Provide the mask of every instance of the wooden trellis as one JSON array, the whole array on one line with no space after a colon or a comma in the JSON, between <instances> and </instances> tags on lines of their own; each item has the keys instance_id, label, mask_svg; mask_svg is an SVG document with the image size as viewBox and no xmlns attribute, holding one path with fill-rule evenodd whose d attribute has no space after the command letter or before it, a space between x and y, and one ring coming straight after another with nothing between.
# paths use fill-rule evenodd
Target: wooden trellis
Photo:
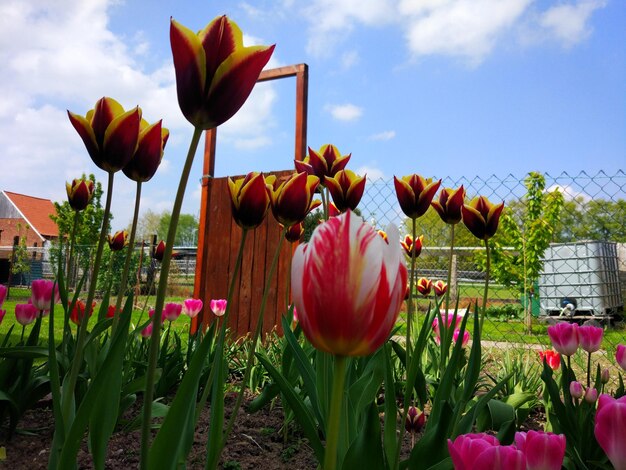
<instances>
[{"instance_id":1,"label":"wooden trellis","mask_svg":"<svg viewBox=\"0 0 626 470\"><path fill-rule=\"evenodd\" d=\"M209 301L213 299L226 298L229 284L231 280L243 231L232 220L227 178L214 178L217 130L213 129L206 132L198 242L194 297L203 300L205 307L194 323L194 330L201 324L205 327L215 319L209 308ZM229 328L237 338L255 330L267 275L281 235L281 229L270 214L260 227L248 233L244 250L241 270L236 281L235 293L232 299ZM296 160L302 160L306 153L308 69L306 63L262 71L259 82L291 77L296 77L295 153ZM288 282L291 262L292 246L284 242L268 299L264 321L264 332L269 332L276 326L281 333L280 319L289 301ZM293 170L273 172L279 179L292 174Z\"/></svg>"}]
</instances>

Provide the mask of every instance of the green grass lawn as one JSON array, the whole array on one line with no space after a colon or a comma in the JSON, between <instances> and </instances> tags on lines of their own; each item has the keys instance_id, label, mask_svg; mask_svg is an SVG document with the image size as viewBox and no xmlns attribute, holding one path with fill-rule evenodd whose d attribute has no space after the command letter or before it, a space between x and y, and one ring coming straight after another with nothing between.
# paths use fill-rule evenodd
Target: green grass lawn
<instances>
[{"instance_id":1,"label":"green grass lawn","mask_svg":"<svg viewBox=\"0 0 626 470\"><path fill-rule=\"evenodd\" d=\"M15 344L19 342L22 331L22 326L16 321L14 313L16 304L22 303L26 303L30 295L30 289L16 287L12 287L10 291L10 297L4 302L3 307L7 312L3 321L0 325L0 340L1 342L13 325L13 329L8 344ZM131 319L132 325L136 326L145 322L148 318L148 308L153 307L155 302L155 297L138 296L135 300L135 306ZM172 329L177 332L185 340L189 330L190 320L184 314L179 319L172 323ZM63 328L63 322L60 314L62 311L59 304L55 309L55 323L54 327L55 335L55 340L57 343L61 340ZM42 345L47 344L47 334L49 325L48 320L48 316L42 320L41 334L40 336ZM90 327L95 324L100 300L97 300L96 310L89 323ZM187 297L168 297L165 302L182 302ZM25 327L26 338L32 326L32 324ZM77 326L70 322L70 324L75 334ZM147 306L144 313L142 311L145 304L147 299ZM112 298L112 303L116 300Z\"/></svg>"}]
</instances>

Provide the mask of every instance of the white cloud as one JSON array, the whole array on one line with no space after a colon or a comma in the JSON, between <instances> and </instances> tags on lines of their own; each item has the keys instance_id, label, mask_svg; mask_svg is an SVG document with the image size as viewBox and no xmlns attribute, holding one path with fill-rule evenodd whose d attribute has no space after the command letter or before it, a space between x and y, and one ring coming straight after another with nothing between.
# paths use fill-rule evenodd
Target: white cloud
<instances>
[{"instance_id":1,"label":"white cloud","mask_svg":"<svg viewBox=\"0 0 626 470\"><path fill-rule=\"evenodd\" d=\"M434 55L444 55L462 58L472 64L477 66L492 51L498 38L514 25L533 0L401 0L399 8L402 17L406 18L406 35L409 49L415 56Z\"/></svg>"},{"instance_id":2,"label":"white cloud","mask_svg":"<svg viewBox=\"0 0 626 470\"><path fill-rule=\"evenodd\" d=\"M387 130L389 131L383 131L372 135L367 139L371 140L378 141L387 141L395 138L396 136L396 131L392 130Z\"/></svg>"},{"instance_id":3,"label":"white cloud","mask_svg":"<svg viewBox=\"0 0 626 470\"><path fill-rule=\"evenodd\" d=\"M109 8L119 0L61 0L57 2L27 2L20 0L3 0L0 4L0 87L0 162L11 162L10 171L0 171L0 188L58 200L65 199L64 182L83 173L94 173L100 182L106 183L106 175L91 162L80 139L69 122L65 109L84 115L101 96L114 96L126 109L140 104L145 119L152 122L162 117L164 126L170 129L170 137L165 151L166 161L152 182L144 184L141 203L170 208L177 185L171 176L179 173L192 130L180 111L176 95L175 76L169 53L165 48L165 56L156 59L156 68L147 71L144 66L145 55L155 55L145 34L140 31L119 37L109 29ZM272 107L275 100L270 86L256 94L232 122L224 126L220 134L234 145L239 137L248 142L260 142L272 126ZM115 226L125 226L132 213L133 184L120 174L116 179L113 209ZM245 36L244 43L251 44L261 42L256 38ZM160 175L169 173L168 178L159 181ZM279 63L273 58L270 67ZM165 188L157 195L157 187Z\"/></svg>"},{"instance_id":4,"label":"white cloud","mask_svg":"<svg viewBox=\"0 0 626 470\"><path fill-rule=\"evenodd\" d=\"M549 9L542 14L539 20L540 26L546 30L557 39L566 47L572 46L586 39L590 35L591 30L587 23L590 17L595 10L605 6L606 2L602 0L583 0L577 3L557 5Z\"/></svg>"},{"instance_id":5,"label":"white cloud","mask_svg":"<svg viewBox=\"0 0 626 470\"><path fill-rule=\"evenodd\" d=\"M357 51L353 50L354 51L345 52L342 56L340 60L342 69L347 70L353 67L359 63L360 59L359 55Z\"/></svg>"},{"instance_id":6,"label":"white cloud","mask_svg":"<svg viewBox=\"0 0 626 470\"><path fill-rule=\"evenodd\" d=\"M356 170L356 174L361 175L367 175L367 180L370 181L374 181L374 182L379 180L386 179L386 176L383 171L376 167L370 166L361 166Z\"/></svg>"},{"instance_id":7,"label":"white cloud","mask_svg":"<svg viewBox=\"0 0 626 470\"><path fill-rule=\"evenodd\" d=\"M568 185L562 186L564 185L555 184L546 189L546 192L552 192L556 190L562 193L565 200L568 201L573 201L577 200L581 201L586 202L592 199L589 195Z\"/></svg>"},{"instance_id":8,"label":"white cloud","mask_svg":"<svg viewBox=\"0 0 626 470\"><path fill-rule=\"evenodd\" d=\"M363 112L362 108L350 103L339 105L326 105L325 108L331 114L334 119L342 121L354 121L358 119L362 116Z\"/></svg>"}]
</instances>

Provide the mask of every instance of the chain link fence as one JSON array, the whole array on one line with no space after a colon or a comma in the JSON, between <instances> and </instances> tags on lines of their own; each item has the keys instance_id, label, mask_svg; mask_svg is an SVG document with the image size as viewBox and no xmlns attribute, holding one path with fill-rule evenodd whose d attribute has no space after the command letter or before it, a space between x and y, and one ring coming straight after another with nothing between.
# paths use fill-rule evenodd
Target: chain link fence
<instances>
[{"instance_id":1,"label":"chain link fence","mask_svg":"<svg viewBox=\"0 0 626 470\"><path fill-rule=\"evenodd\" d=\"M544 174L545 186L543 194L558 191L562 194L562 205L558 219L551 227L550 245L541 256L542 269L537 279L532 279L530 289L507 278L506 273L495 273L492 265L487 311L483 339L486 345L499 348L546 349L550 344L546 331L547 325L555 321L575 318L578 322L593 321L606 325L603 347L603 363L614 364L613 355L617 344L626 342L623 318L626 295L626 174L623 170L610 174L601 171L595 174L581 173L573 175L564 172L556 176ZM459 308L465 310L482 301L485 272L485 247L459 224L456 229L451 287L459 302ZM466 201L480 195L485 196L493 203L505 202L505 213L521 226L529 210L529 189L525 183L528 175L499 177L493 175L486 177L442 178L441 188L457 188L463 184L467 194ZM417 235L424 234L424 247L416 265L416 277L446 280L450 258L450 228L440 221L436 212L432 208L421 218L417 219ZM369 180L359 208L364 218L381 230L391 223L400 227L401 234L411 234L411 223L401 211L392 179ZM499 251L515 257L522 264L525 256L519 249L535 236L532 230L521 230L518 247L506 246L501 224L499 231L489 243L501 246ZM428 300L418 300L418 310L427 308Z\"/></svg>"}]
</instances>

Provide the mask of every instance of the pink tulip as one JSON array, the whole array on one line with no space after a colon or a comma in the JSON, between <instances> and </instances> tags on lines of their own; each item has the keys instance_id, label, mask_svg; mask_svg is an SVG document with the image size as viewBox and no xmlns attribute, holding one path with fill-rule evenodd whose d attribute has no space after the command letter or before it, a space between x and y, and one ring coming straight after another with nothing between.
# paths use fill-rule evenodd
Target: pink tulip
<instances>
[{"instance_id":1,"label":"pink tulip","mask_svg":"<svg viewBox=\"0 0 626 470\"><path fill-rule=\"evenodd\" d=\"M455 470L470 470L478 467L474 466L475 462L479 455L488 449L494 447L499 446L499 442L496 437L482 433L478 434L468 434L460 435L453 441L448 439L448 449L454 465Z\"/></svg>"},{"instance_id":2,"label":"pink tulip","mask_svg":"<svg viewBox=\"0 0 626 470\"><path fill-rule=\"evenodd\" d=\"M608 368L603 368L601 372L601 383L604 384L608 383L610 378L610 373Z\"/></svg>"},{"instance_id":3,"label":"pink tulip","mask_svg":"<svg viewBox=\"0 0 626 470\"><path fill-rule=\"evenodd\" d=\"M519 450L514 446L493 446L478 455L472 466L465 468L478 469L509 470L526 470L526 457L523 452Z\"/></svg>"},{"instance_id":4,"label":"pink tulip","mask_svg":"<svg viewBox=\"0 0 626 470\"><path fill-rule=\"evenodd\" d=\"M599 350L601 346L603 335L603 328L590 325L585 325L578 328L578 335L581 348L589 353L595 352Z\"/></svg>"},{"instance_id":5,"label":"pink tulip","mask_svg":"<svg viewBox=\"0 0 626 470\"><path fill-rule=\"evenodd\" d=\"M141 336L144 338L148 338L152 335L153 325L151 321L141 332Z\"/></svg>"},{"instance_id":6,"label":"pink tulip","mask_svg":"<svg viewBox=\"0 0 626 470\"><path fill-rule=\"evenodd\" d=\"M626 396L616 399L611 396L606 394L602 394L599 399L595 419L595 436L599 444L605 452L616 470L626 470L626 444L625 440L626 432Z\"/></svg>"},{"instance_id":7,"label":"pink tulip","mask_svg":"<svg viewBox=\"0 0 626 470\"><path fill-rule=\"evenodd\" d=\"M178 303L166 303L162 315L162 320L175 321L181 314L183 305Z\"/></svg>"},{"instance_id":8,"label":"pink tulip","mask_svg":"<svg viewBox=\"0 0 626 470\"><path fill-rule=\"evenodd\" d=\"M517 432L515 435L515 444L517 448L525 454L526 466L526 470L560 470L564 459L566 444L566 439L564 435L557 435L552 433L533 431L525 432Z\"/></svg>"},{"instance_id":9,"label":"pink tulip","mask_svg":"<svg viewBox=\"0 0 626 470\"><path fill-rule=\"evenodd\" d=\"M6 297L7 291L7 287L1 284L0 285L0 306L1 308Z\"/></svg>"},{"instance_id":10,"label":"pink tulip","mask_svg":"<svg viewBox=\"0 0 626 470\"><path fill-rule=\"evenodd\" d=\"M190 298L184 301L182 310L184 314L185 314L191 318L195 318L202 309L203 305L203 300Z\"/></svg>"},{"instance_id":11,"label":"pink tulip","mask_svg":"<svg viewBox=\"0 0 626 470\"><path fill-rule=\"evenodd\" d=\"M0 324L1 324L3 320L5 315L6 315L6 310L2 309L0 309Z\"/></svg>"},{"instance_id":12,"label":"pink tulip","mask_svg":"<svg viewBox=\"0 0 626 470\"><path fill-rule=\"evenodd\" d=\"M298 311L299 322L305 335L315 348L338 356L364 356L372 354L387 340L397 318L403 302L408 277L397 227L391 225L387 226L388 244L377 234L376 230L349 210L343 214L332 218L317 227L308 243L299 245L292 258L291 281L294 302Z\"/></svg>"},{"instance_id":13,"label":"pink tulip","mask_svg":"<svg viewBox=\"0 0 626 470\"><path fill-rule=\"evenodd\" d=\"M32 292L31 297L32 304L40 311L49 311L53 293L53 285L54 287L54 303L58 302L60 298L59 295L58 286L53 281L41 279L39 280L33 280L31 288Z\"/></svg>"},{"instance_id":14,"label":"pink tulip","mask_svg":"<svg viewBox=\"0 0 626 470\"><path fill-rule=\"evenodd\" d=\"M28 303L26 304L17 304L15 307L15 313L16 319L21 325L25 326L33 322L37 317L39 311L33 304Z\"/></svg>"},{"instance_id":15,"label":"pink tulip","mask_svg":"<svg viewBox=\"0 0 626 470\"><path fill-rule=\"evenodd\" d=\"M585 392L585 394L584 398L587 403L592 404L596 402L598 395L598 394L597 390L593 387L589 387Z\"/></svg>"},{"instance_id":16,"label":"pink tulip","mask_svg":"<svg viewBox=\"0 0 626 470\"><path fill-rule=\"evenodd\" d=\"M626 370L626 345L620 344L617 347L616 351L615 358L617 362L621 367L622 369Z\"/></svg>"},{"instance_id":17,"label":"pink tulip","mask_svg":"<svg viewBox=\"0 0 626 470\"><path fill-rule=\"evenodd\" d=\"M468 344L470 337L470 333L466 330L463 332L462 345L464 347ZM453 335L453 339L455 343L457 342L460 331L459 329L455 330Z\"/></svg>"},{"instance_id":18,"label":"pink tulip","mask_svg":"<svg viewBox=\"0 0 626 470\"><path fill-rule=\"evenodd\" d=\"M556 324L549 326L547 330L550 339L555 350L561 354L568 356L570 356L574 354L578 348L579 344L579 339L578 332L579 328L576 323L560 322Z\"/></svg>"},{"instance_id":19,"label":"pink tulip","mask_svg":"<svg viewBox=\"0 0 626 470\"><path fill-rule=\"evenodd\" d=\"M210 308L213 313L217 316L220 317L224 315L226 310L227 304L227 300L225 299L214 299L210 301Z\"/></svg>"},{"instance_id":20,"label":"pink tulip","mask_svg":"<svg viewBox=\"0 0 626 470\"><path fill-rule=\"evenodd\" d=\"M577 381L572 381L570 384L569 391L570 389L570 395L575 399L581 399L584 395L584 391L581 383Z\"/></svg>"},{"instance_id":21,"label":"pink tulip","mask_svg":"<svg viewBox=\"0 0 626 470\"><path fill-rule=\"evenodd\" d=\"M448 330L451 326L453 321L455 322L454 327L455 330L458 329L463 319L463 316L458 314L456 316L456 320L453 313L449 313L441 312L442 319L446 319L446 323ZM435 317L432 323L432 327L435 335L440 336L439 318Z\"/></svg>"}]
</instances>

